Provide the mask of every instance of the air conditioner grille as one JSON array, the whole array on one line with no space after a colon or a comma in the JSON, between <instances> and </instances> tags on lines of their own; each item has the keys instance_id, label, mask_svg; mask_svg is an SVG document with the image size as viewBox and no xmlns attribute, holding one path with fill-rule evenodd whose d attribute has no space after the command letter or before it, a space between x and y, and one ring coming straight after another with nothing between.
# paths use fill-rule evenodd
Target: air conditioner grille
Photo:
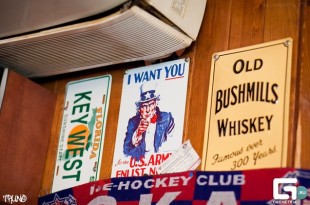
<instances>
[{"instance_id":1,"label":"air conditioner grille","mask_svg":"<svg viewBox=\"0 0 310 205\"><path fill-rule=\"evenodd\" d=\"M18 38L0 41L0 64L7 67L14 69L28 77L36 77L56 74L120 63L138 60L146 60L160 57L189 46L192 40L185 35L152 16L138 7L132 7L131 9L110 18L99 21L92 22L87 25L83 24L80 27L72 26L68 29L56 30L55 31L38 34L24 38Z\"/></svg>"}]
</instances>

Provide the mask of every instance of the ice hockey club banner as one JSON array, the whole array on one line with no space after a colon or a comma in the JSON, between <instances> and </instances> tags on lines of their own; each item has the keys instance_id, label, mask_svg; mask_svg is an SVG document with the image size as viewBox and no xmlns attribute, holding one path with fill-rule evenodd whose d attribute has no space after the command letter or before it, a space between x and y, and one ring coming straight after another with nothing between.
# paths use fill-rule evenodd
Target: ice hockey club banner
<instances>
[{"instance_id":1,"label":"ice hockey club banner","mask_svg":"<svg viewBox=\"0 0 310 205\"><path fill-rule=\"evenodd\" d=\"M113 178L91 182L44 196L39 199L39 205L65 204L69 205L170 205L228 205L237 204L241 205L256 204L310 204L310 170L304 170L284 168L238 171L231 171L221 172L191 171L169 174L151 176L133 177L125 177Z\"/></svg>"},{"instance_id":2,"label":"ice hockey club banner","mask_svg":"<svg viewBox=\"0 0 310 205\"><path fill-rule=\"evenodd\" d=\"M118 124L111 177L124 177L150 175L158 174L157 167L171 155L176 149L182 145L184 116L185 110L187 87L189 68L189 59L180 59L176 60L127 70L124 75Z\"/></svg>"}]
</instances>

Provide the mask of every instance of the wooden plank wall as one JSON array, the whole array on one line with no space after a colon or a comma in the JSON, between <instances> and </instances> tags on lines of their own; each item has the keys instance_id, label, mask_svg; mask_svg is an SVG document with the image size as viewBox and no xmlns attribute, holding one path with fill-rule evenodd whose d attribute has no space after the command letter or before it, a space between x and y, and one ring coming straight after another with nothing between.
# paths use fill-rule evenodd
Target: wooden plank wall
<instances>
[{"instance_id":1,"label":"wooden plank wall","mask_svg":"<svg viewBox=\"0 0 310 205\"><path fill-rule=\"evenodd\" d=\"M310 169L310 153L309 149L310 141L310 94L310 20L310 1L308 0L303 3L301 14L302 21L301 28L301 35L299 41L300 41L298 57L298 76L297 78L299 83L298 92L298 96L296 100L298 104L297 117L293 119L299 124L297 126L296 137L297 144L296 148L295 161L295 166Z\"/></svg>"},{"instance_id":2,"label":"wooden plank wall","mask_svg":"<svg viewBox=\"0 0 310 205\"><path fill-rule=\"evenodd\" d=\"M310 67L309 63L310 55L309 20L310 16L309 1L303 0L208 0L205 14L199 36L196 42L183 53L181 57L190 57L191 61L186 110L186 117L184 127L184 141L189 138L195 150L201 155L203 147L205 116L207 101L211 59L213 53L289 37L293 37L293 53L290 110L288 167L294 166L310 169L310 161L309 152L307 148L310 144L309 116L310 94L309 77ZM69 81L106 74L112 74L112 91L108 114L107 125L100 178L110 178L118 119L123 74L125 70L144 65L142 61L125 64L117 65L75 73L57 76L50 78L36 79L37 82L59 95L53 126L42 184L41 194L48 194L51 187L63 106L65 87ZM294 146L301 141L303 145Z\"/></svg>"},{"instance_id":3,"label":"wooden plank wall","mask_svg":"<svg viewBox=\"0 0 310 205\"><path fill-rule=\"evenodd\" d=\"M12 71L9 71L5 91L3 103L0 112L0 143L1 147L0 152L0 203L8 199L3 198L7 195L23 195L27 196L27 203L32 204L36 204L38 195L40 191L43 171L45 165L46 151L48 148L49 136L52 124L56 99L56 95L40 86Z\"/></svg>"}]
</instances>

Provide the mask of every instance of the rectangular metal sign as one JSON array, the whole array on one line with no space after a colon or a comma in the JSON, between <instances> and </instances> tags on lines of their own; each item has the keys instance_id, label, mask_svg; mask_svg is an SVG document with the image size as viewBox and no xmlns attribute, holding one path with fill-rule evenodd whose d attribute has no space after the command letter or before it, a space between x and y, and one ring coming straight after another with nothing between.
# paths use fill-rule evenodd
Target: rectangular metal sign
<instances>
[{"instance_id":1,"label":"rectangular metal sign","mask_svg":"<svg viewBox=\"0 0 310 205\"><path fill-rule=\"evenodd\" d=\"M107 113L108 109L112 77L108 75L98 77L76 81L68 83L66 91L65 105L64 110L62 124L60 135L55 169L52 190L54 192L71 187L99 179L102 153L104 142L106 125Z\"/></svg>"},{"instance_id":2,"label":"rectangular metal sign","mask_svg":"<svg viewBox=\"0 0 310 205\"><path fill-rule=\"evenodd\" d=\"M182 144L185 109L189 68L189 59L181 59L172 61L133 69L126 71L123 80L123 85L119 118L112 169L112 177L126 177L133 176L154 175L158 174L157 167L164 161Z\"/></svg>"},{"instance_id":3,"label":"rectangular metal sign","mask_svg":"<svg viewBox=\"0 0 310 205\"><path fill-rule=\"evenodd\" d=\"M290 93L291 63L292 53L292 39L289 38L280 40L243 48L217 53L213 55L211 69L207 112L203 158L203 170L241 170L259 168L285 167L287 162L288 128Z\"/></svg>"}]
</instances>

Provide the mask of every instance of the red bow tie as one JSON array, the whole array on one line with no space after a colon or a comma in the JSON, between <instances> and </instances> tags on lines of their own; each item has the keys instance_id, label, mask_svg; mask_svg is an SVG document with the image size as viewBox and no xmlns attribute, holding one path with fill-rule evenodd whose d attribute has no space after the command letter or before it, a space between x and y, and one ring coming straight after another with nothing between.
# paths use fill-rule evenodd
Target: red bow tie
<instances>
[{"instance_id":1,"label":"red bow tie","mask_svg":"<svg viewBox=\"0 0 310 205\"><path fill-rule=\"evenodd\" d=\"M156 123L157 119L157 115L156 114L151 118L150 122L152 123Z\"/></svg>"}]
</instances>

